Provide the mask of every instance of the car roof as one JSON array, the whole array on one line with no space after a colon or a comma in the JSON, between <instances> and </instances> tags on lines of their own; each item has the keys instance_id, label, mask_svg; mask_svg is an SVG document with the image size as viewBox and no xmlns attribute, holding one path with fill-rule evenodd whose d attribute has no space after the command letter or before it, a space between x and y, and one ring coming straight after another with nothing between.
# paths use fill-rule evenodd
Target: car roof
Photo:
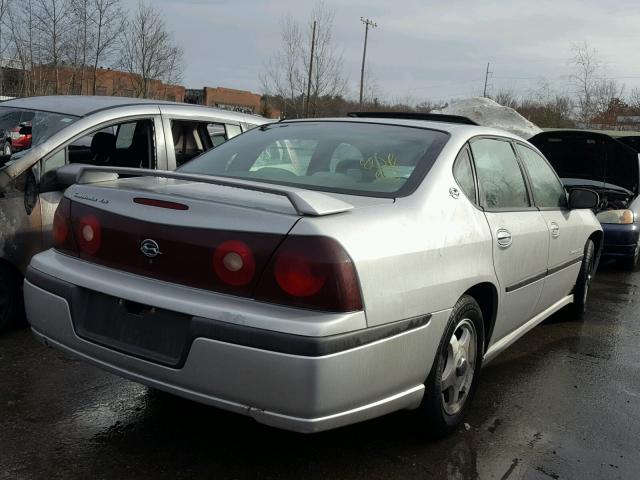
<instances>
[{"instance_id":1,"label":"car roof","mask_svg":"<svg viewBox=\"0 0 640 480\"><path fill-rule=\"evenodd\" d=\"M0 107L8 107L52 112L82 117L87 116L98 111L120 107L140 105L151 105L179 107L192 109L199 108L211 110L213 108L206 106L159 100L111 96L84 96L78 95L54 96L46 96L26 97L0 102ZM235 112L215 108L226 114L244 116ZM262 117L256 116L257 120Z\"/></svg>"},{"instance_id":2,"label":"car roof","mask_svg":"<svg viewBox=\"0 0 640 480\"><path fill-rule=\"evenodd\" d=\"M279 123L318 122L335 122L362 123L403 126L426 129L437 130L457 136L465 136L469 137L482 135L491 136L498 136L526 142L527 140L519 136L504 130L488 127L470 125L461 123L441 122L429 120L419 120L392 118L367 117L337 117L333 118L324 118L287 120Z\"/></svg>"}]
</instances>

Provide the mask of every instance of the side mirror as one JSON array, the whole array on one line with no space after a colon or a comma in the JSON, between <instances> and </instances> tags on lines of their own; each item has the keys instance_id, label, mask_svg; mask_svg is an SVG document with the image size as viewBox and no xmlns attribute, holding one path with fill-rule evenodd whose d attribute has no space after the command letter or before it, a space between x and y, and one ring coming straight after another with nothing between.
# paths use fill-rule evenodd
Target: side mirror
<instances>
[{"instance_id":1,"label":"side mirror","mask_svg":"<svg viewBox=\"0 0 640 480\"><path fill-rule=\"evenodd\" d=\"M600 200L598 193L592 190L581 188L575 188L570 191L569 198L569 208L573 210L574 209L594 209L598 207Z\"/></svg>"}]
</instances>

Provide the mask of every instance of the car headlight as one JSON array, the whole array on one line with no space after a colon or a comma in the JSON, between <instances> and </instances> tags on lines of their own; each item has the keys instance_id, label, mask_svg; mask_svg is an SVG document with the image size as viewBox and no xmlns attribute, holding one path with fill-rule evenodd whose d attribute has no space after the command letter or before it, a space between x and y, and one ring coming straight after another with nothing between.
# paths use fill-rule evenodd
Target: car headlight
<instances>
[{"instance_id":1,"label":"car headlight","mask_svg":"<svg viewBox=\"0 0 640 480\"><path fill-rule=\"evenodd\" d=\"M634 223L634 214L631 210L625 209L623 210L611 210L603 211L597 214L597 218L601 223L606 224L630 224Z\"/></svg>"},{"instance_id":2,"label":"car headlight","mask_svg":"<svg viewBox=\"0 0 640 480\"><path fill-rule=\"evenodd\" d=\"M15 139L19 139L22 135L21 136L19 132L11 132L10 134L10 138Z\"/></svg>"}]
</instances>

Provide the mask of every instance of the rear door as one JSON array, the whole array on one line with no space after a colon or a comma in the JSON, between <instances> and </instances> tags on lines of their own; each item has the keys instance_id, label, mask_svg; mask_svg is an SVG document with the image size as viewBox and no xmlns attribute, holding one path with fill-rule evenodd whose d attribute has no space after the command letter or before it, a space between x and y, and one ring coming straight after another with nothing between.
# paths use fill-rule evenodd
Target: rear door
<instances>
[{"instance_id":1,"label":"rear door","mask_svg":"<svg viewBox=\"0 0 640 480\"><path fill-rule=\"evenodd\" d=\"M470 141L478 182L479 203L485 212L485 216L492 233L494 265L501 292L501 302L494 332L496 340L503 337L516 329L538 313L537 306L542 290L546 273L549 244L549 233L543 216L532 203L521 165L518 160L510 140L496 137L481 137Z\"/></svg>"},{"instance_id":2,"label":"rear door","mask_svg":"<svg viewBox=\"0 0 640 480\"><path fill-rule=\"evenodd\" d=\"M549 233L549 255L547 269L547 275L538 305L538 310L544 310L569 294L574 285L578 274L583 253L584 224L579 211L572 211L568 208L567 197L563 186L556 174L544 157L530 147L517 143L516 149L521 160L527 171L534 201L546 223Z\"/></svg>"}]
</instances>

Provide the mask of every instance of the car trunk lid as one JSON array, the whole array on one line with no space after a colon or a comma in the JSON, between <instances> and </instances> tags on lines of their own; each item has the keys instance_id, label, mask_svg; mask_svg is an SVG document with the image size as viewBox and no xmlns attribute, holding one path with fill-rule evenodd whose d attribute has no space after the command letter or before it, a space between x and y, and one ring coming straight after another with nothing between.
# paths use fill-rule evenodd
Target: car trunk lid
<instances>
[{"instance_id":1,"label":"car trunk lid","mask_svg":"<svg viewBox=\"0 0 640 480\"><path fill-rule=\"evenodd\" d=\"M252 191L209 192L213 190L234 190L227 187L189 185L181 184L152 185L147 182L147 188L129 188L136 184L131 179L99 185L73 185L65 196L71 200L69 215L77 254L84 260L112 268L169 282L243 296L252 296L260 275L275 250L300 217L283 198ZM224 244L240 248L246 255L241 259L234 257L236 262L244 260L244 277L234 280L220 278L215 271L214 255L217 249Z\"/></svg>"}]
</instances>

